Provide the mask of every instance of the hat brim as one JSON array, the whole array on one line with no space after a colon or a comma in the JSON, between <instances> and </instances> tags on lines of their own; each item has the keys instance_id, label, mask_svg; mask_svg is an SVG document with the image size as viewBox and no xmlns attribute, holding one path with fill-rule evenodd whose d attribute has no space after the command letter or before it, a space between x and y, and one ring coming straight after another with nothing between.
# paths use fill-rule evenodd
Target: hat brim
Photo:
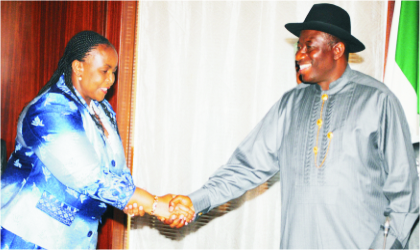
<instances>
[{"instance_id":1,"label":"hat brim","mask_svg":"<svg viewBox=\"0 0 420 250\"><path fill-rule=\"evenodd\" d=\"M286 29L299 38L301 30L316 30L331 34L339 38L346 43L348 51L352 53L363 51L365 48L364 44L345 30L333 25L327 23L316 21L309 21L311 22L299 23L289 23L285 25Z\"/></svg>"}]
</instances>

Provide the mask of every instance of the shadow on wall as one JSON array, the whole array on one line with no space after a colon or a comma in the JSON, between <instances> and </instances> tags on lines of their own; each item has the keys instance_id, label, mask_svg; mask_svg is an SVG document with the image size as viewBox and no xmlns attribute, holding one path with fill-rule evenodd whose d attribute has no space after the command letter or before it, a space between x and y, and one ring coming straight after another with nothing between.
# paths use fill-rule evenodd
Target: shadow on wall
<instances>
[{"instance_id":1,"label":"shadow on wall","mask_svg":"<svg viewBox=\"0 0 420 250\"><path fill-rule=\"evenodd\" d=\"M136 217L132 218L131 223L131 230L136 229L140 229L144 227L148 227L153 228L159 231L159 233L170 239L175 241L179 241L189 234L198 230L207 224L211 221L215 219L223 216L231 211L235 210L244 204L247 200L251 200L257 197L272 187L275 183L279 181L280 177L279 173L275 175L265 183L254 189L250 190L243 195L222 205L212 210L208 213L202 216L195 222L187 226L180 229L172 228L166 225L161 222L155 217L147 214L143 217Z\"/></svg>"}]
</instances>

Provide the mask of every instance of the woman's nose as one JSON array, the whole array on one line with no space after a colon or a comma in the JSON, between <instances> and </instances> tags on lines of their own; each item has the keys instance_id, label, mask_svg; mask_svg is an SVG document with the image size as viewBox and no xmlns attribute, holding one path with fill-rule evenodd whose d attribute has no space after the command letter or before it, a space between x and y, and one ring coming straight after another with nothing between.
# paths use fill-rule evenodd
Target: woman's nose
<instances>
[{"instance_id":1,"label":"woman's nose","mask_svg":"<svg viewBox=\"0 0 420 250\"><path fill-rule=\"evenodd\" d=\"M110 85L114 85L113 84L115 80L115 75L112 71L110 74L109 72L109 75L107 79L110 83Z\"/></svg>"}]
</instances>

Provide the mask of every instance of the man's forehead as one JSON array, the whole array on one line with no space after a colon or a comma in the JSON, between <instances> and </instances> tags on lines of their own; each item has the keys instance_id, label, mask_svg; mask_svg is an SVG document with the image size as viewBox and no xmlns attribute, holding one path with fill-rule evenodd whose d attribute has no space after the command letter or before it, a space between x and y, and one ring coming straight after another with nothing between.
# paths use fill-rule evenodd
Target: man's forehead
<instances>
[{"instance_id":1,"label":"man's forehead","mask_svg":"<svg viewBox=\"0 0 420 250\"><path fill-rule=\"evenodd\" d=\"M300 32L299 41L305 40L306 41L317 39L325 37L328 33L322 32L323 31L313 30L303 30Z\"/></svg>"}]
</instances>

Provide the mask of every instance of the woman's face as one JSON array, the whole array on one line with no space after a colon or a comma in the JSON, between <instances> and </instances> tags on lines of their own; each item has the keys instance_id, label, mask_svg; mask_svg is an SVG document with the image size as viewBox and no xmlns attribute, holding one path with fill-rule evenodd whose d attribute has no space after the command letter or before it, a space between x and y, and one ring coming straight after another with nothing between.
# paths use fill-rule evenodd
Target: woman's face
<instances>
[{"instance_id":1,"label":"woman's face","mask_svg":"<svg viewBox=\"0 0 420 250\"><path fill-rule=\"evenodd\" d=\"M86 57L84 62L80 62L76 60L76 78L73 82L74 86L85 100L89 106L91 100L102 101L115 80L115 73L117 69L118 59L118 55L114 48L111 46L101 44L94 49L90 51Z\"/></svg>"}]
</instances>

